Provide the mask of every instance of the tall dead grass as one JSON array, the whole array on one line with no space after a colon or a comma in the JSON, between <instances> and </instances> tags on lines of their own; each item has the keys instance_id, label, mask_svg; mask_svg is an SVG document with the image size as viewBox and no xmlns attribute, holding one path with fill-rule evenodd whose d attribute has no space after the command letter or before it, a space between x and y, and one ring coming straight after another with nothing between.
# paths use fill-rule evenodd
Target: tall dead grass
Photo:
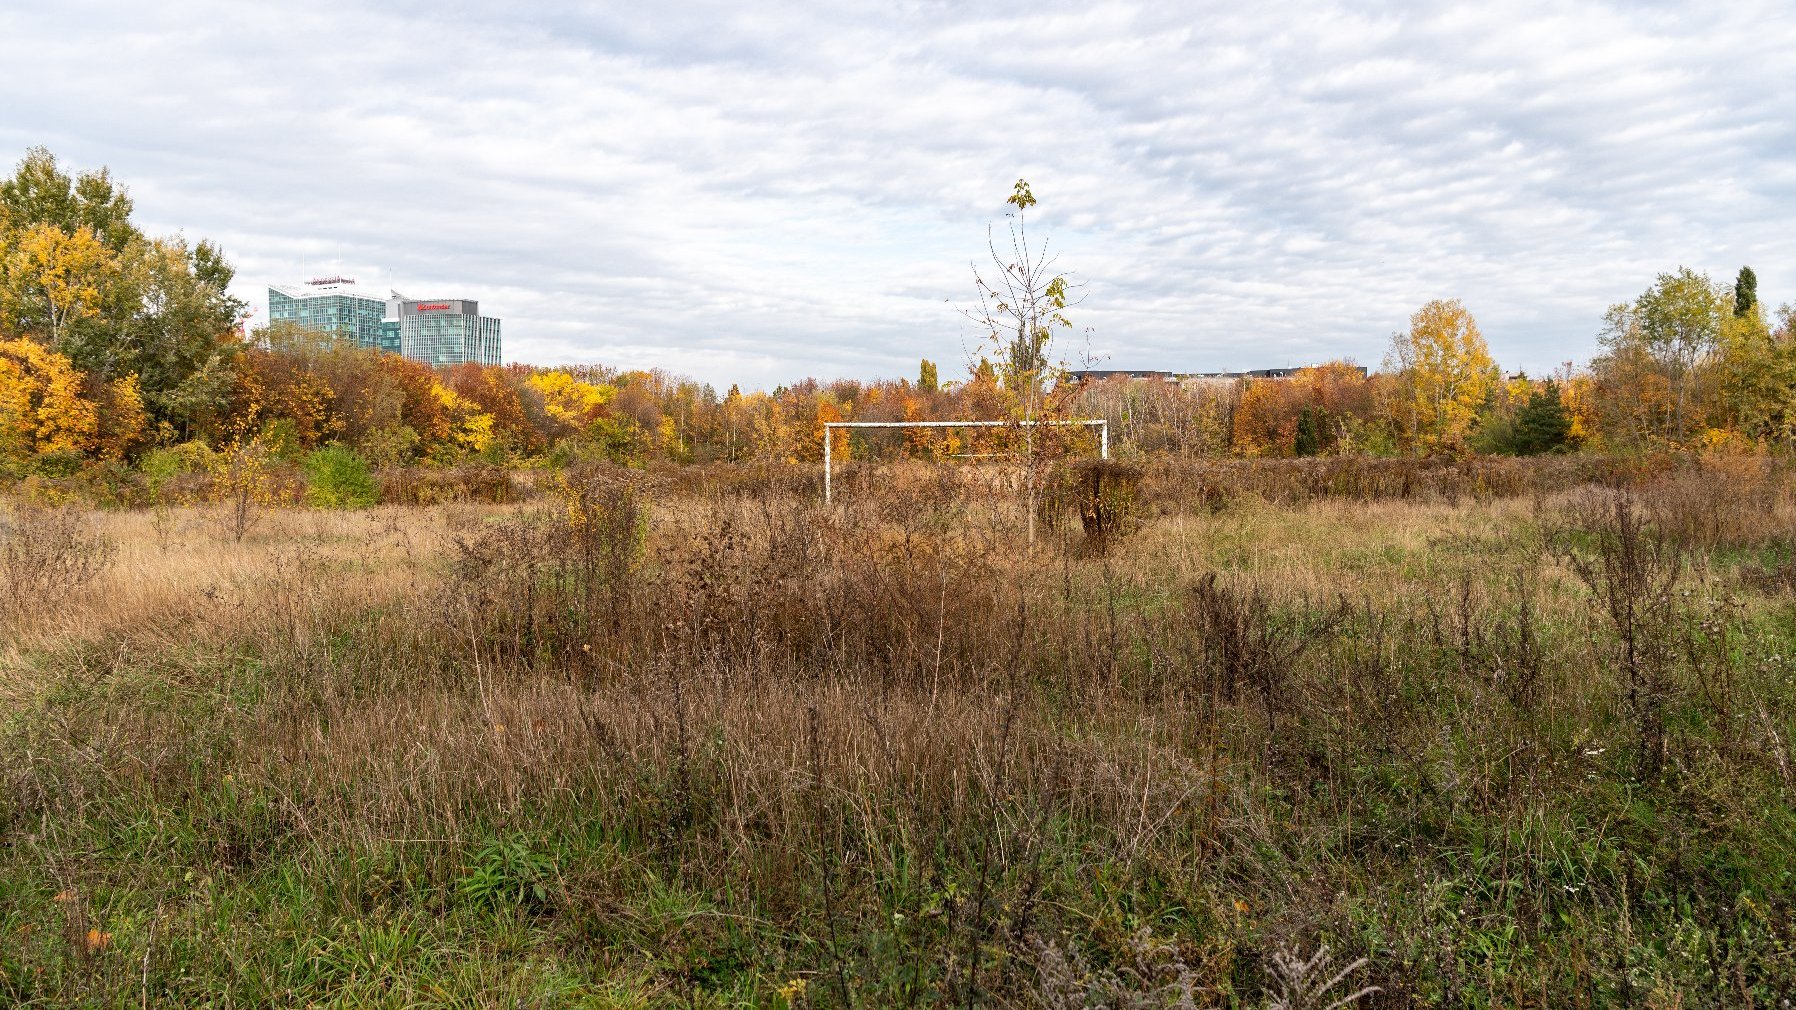
<instances>
[{"instance_id":1,"label":"tall dead grass","mask_svg":"<svg viewBox=\"0 0 1796 1010\"><path fill-rule=\"evenodd\" d=\"M1752 544L1745 524L1693 525L1699 485L1646 486L1626 514L1576 507L1552 469L1522 498L1254 493L1162 515L1101 554L1079 551L1077 523L1032 549L1017 511L965 487L965 475L860 472L832 510L792 486L729 486L600 468L571 474L524 504L340 513L280 512L236 545L198 514L98 516L117 560L7 652L13 720L0 834L79 848L75 826L98 810L186 808L225 786L261 797L253 815L200 809L209 871L226 873L300 853L421 845L446 881L475 844L512 830L545 837L589 830L786 938L765 956L800 964L837 1003L985 1005L1023 998L1043 937L1073 931L1096 958L1126 958L1148 908L1186 942L1174 952L1194 999L1215 1004L1260 987L1284 946L1326 940L1370 955L1369 983L1411 994L1477 976L1470 920L1423 922L1405 912L1420 879L1432 888L1474 840L1535 838L1569 796L1603 810L1590 782L1730 781L1737 793L1788 788L1791 699L1739 616L1680 595L1686 575L1628 575L1626 550ZM1539 946L1565 942L1569 924L1607 922L1642 893L1632 868L1555 884L1561 841L1537 838L1481 867L1466 906L1512 919ZM628 901L611 864L565 858L544 908L576 938ZM1728 900L1723 873L1657 865L1648 851L1644 874L1676 876L1704 929ZM1555 995L1632 983L1589 964L1527 976ZM1783 477L1767 471L1766 515L1788 521ZM1399 948L1438 941L1448 953L1425 965Z\"/></svg>"}]
</instances>

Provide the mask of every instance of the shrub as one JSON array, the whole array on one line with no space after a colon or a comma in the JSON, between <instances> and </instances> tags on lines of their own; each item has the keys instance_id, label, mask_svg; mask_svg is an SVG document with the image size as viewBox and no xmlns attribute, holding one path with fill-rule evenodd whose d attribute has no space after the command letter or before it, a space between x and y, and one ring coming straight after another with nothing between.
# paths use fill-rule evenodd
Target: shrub
<instances>
[{"instance_id":1,"label":"shrub","mask_svg":"<svg viewBox=\"0 0 1796 1010\"><path fill-rule=\"evenodd\" d=\"M66 478L73 477L81 471L85 459L79 452L67 451L54 451L37 454L31 461L31 472L47 478Z\"/></svg>"},{"instance_id":2,"label":"shrub","mask_svg":"<svg viewBox=\"0 0 1796 1010\"><path fill-rule=\"evenodd\" d=\"M1061 530L1075 514L1084 533L1083 552L1102 555L1113 542L1138 530L1144 515L1140 497L1142 470L1135 466L1110 460L1088 460L1056 469L1048 478L1044 492L1036 506L1037 518L1046 531Z\"/></svg>"},{"instance_id":3,"label":"shrub","mask_svg":"<svg viewBox=\"0 0 1796 1010\"><path fill-rule=\"evenodd\" d=\"M222 520L224 531L236 542L241 542L260 515L260 510L271 506L277 497L268 451L255 439L217 454L212 458L210 491L213 501L227 505Z\"/></svg>"},{"instance_id":4,"label":"shrub","mask_svg":"<svg viewBox=\"0 0 1796 1010\"><path fill-rule=\"evenodd\" d=\"M378 488L367 462L353 450L340 444L333 444L314 451L305 458L304 467L307 482L306 501L315 507L341 509L366 508L379 500Z\"/></svg>"},{"instance_id":5,"label":"shrub","mask_svg":"<svg viewBox=\"0 0 1796 1010\"><path fill-rule=\"evenodd\" d=\"M1559 527L1551 532L1550 544L1558 558L1591 591L1596 609L1609 620L1615 639L1614 663L1625 676L1625 705L1636 725L1637 766L1642 777L1656 776L1666 756L1666 715L1675 687L1676 643L1669 633L1678 615L1679 588L1687 573L1687 556L1679 541L1662 536L1648 525L1646 511L1634 496L1622 492L1592 491L1574 503Z\"/></svg>"},{"instance_id":6,"label":"shrub","mask_svg":"<svg viewBox=\"0 0 1796 1010\"><path fill-rule=\"evenodd\" d=\"M527 495L507 469L479 464L468 464L455 467L412 466L383 470L378 477L378 496L380 501L390 504L429 505L451 502L477 501L504 504L520 500Z\"/></svg>"},{"instance_id":7,"label":"shrub","mask_svg":"<svg viewBox=\"0 0 1796 1010\"><path fill-rule=\"evenodd\" d=\"M155 449L143 455L138 467L147 479L151 496L157 500L163 500L165 491L181 483L178 478L192 475L209 473L213 468L216 454L207 444L197 441L191 441L177 445Z\"/></svg>"},{"instance_id":8,"label":"shrub","mask_svg":"<svg viewBox=\"0 0 1796 1010\"><path fill-rule=\"evenodd\" d=\"M1788 465L1766 456L1712 454L1642 483L1641 490L1655 530L1685 548L1700 551L1758 546L1788 536L1795 528L1789 507L1791 499Z\"/></svg>"},{"instance_id":9,"label":"shrub","mask_svg":"<svg viewBox=\"0 0 1796 1010\"><path fill-rule=\"evenodd\" d=\"M1107 460L1092 460L1077 467L1077 502L1082 526L1089 549L1094 553L1103 553L1113 541L1135 532L1141 524L1142 512L1138 494L1142 475L1140 468Z\"/></svg>"},{"instance_id":10,"label":"shrub","mask_svg":"<svg viewBox=\"0 0 1796 1010\"><path fill-rule=\"evenodd\" d=\"M361 455L376 467L387 469L410 465L417 459L422 440L416 431L408 425L399 424L386 426L366 433L356 446Z\"/></svg>"},{"instance_id":11,"label":"shrub","mask_svg":"<svg viewBox=\"0 0 1796 1010\"><path fill-rule=\"evenodd\" d=\"M648 517L638 489L627 472L597 467L566 472L556 483L557 492L567 510L564 548L577 562L581 582L589 588L602 585L615 591L621 587L645 547Z\"/></svg>"}]
</instances>

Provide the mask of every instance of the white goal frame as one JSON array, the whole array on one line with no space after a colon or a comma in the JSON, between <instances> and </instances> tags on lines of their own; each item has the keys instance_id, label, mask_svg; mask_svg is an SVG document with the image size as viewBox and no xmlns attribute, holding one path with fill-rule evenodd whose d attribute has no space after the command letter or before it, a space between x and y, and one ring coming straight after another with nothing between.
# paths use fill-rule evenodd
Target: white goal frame
<instances>
[{"instance_id":1,"label":"white goal frame","mask_svg":"<svg viewBox=\"0 0 1796 1010\"><path fill-rule=\"evenodd\" d=\"M1013 421L991 420L899 421L826 422L823 444L823 474L826 505L833 503L832 482L832 429L873 428L960 428L1059 426L1097 427L1099 433L1100 459L1108 459L1108 423L1106 419L1072 419L1068 420L1035 420Z\"/></svg>"}]
</instances>

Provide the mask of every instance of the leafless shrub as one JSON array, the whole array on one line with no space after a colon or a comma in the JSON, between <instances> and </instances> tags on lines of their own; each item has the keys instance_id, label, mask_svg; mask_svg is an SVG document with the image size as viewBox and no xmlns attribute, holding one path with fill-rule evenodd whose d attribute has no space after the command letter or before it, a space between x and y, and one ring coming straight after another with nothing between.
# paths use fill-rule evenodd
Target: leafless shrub
<instances>
[{"instance_id":1,"label":"leafless shrub","mask_svg":"<svg viewBox=\"0 0 1796 1010\"><path fill-rule=\"evenodd\" d=\"M1785 464L1768 457L1750 456L1717 456L1688 463L1645 483L1638 488L1654 528L1689 551L1755 545L1791 532L1796 525L1789 516L1790 487Z\"/></svg>"},{"instance_id":2,"label":"leafless shrub","mask_svg":"<svg viewBox=\"0 0 1796 1010\"><path fill-rule=\"evenodd\" d=\"M625 475L608 472L576 472L564 476L557 485L558 505L529 508L492 523L474 527L453 537L454 561L440 612L448 617L447 635L461 643L478 669L530 669L546 662L567 664L585 673L596 660L596 636L620 632L632 611L635 567L642 554L645 524L641 494Z\"/></svg>"},{"instance_id":3,"label":"leafless shrub","mask_svg":"<svg viewBox=\"0 0 1796 1010\"><path fill-rule=\"evenodd\" d=\"M1673 683L1674 644L1670 636L1676 611L1675 592L1686 571L1685 552L1678 542L1660 535L1647 526L1645 510L1631 493L1593 491L1574 503L1553 534L1552 543L1557 556L1591 592L1615 634L1619 665L1626 675L1625 702L1636 731L1639 772L1644 776L1657 773L1665 752L1665 711Z\"/></svg>"},{"instance_id":4,"label":"leafless shrub","mask_svg":"<svg viewBox=\"0 0 1796 1010\"><path fill-rule=\"evenodd\" d=\"M1196 624L1196 646L1202 653L1204 670L1216 694L1231 700L1245 687L1258 695L1271 739L1276 737L1278 710L1287 703L1294 661L1336 627L1347 614L1343 606L1317 617L1306 606L1290 617L1282 617L1261 588L1238 589L1220 582L1214 572L1199 579L1190 590L1191 612Z\"/></svg>"},{"instance_id":5,"label":"leafless shrub","mask_svg":"<svg viewBox=\"0 0 1796 1010\"><path fill-rule=\"evenodd\" d=\"M586 593L604 592L614 619L623 614L632 573L643 552L647 529L647 516L639 477L619 468L585 468L568 472L559 478L555 488L566 511L566 551L574 563L576 580Z\"/></svg>"},{"instance_id":6,"label":"leafless shrub","mask_svg":"<svg viewBox=\"0 0 1796 1010\"><path fill-rule=\"evenodd\" d=\"M1503 622L1510 636L1498 652L1494 673L1512 705L1525 713L1533 710L1538 698L1540 681L1544 670L1543 646L1540 637L1536 581L1532 573L1524 569L1513 573L1511 584L1515 601L1515 610L1510 620Z\"/></svg>"},{"instance_id":7,"label":"leafless shrub","mask_svg":"<svg viewBox=\"0 0 1796 1010\"><path fill-rule=\"evenodd\" d=\"M1069 515L1077 515L1084 537L1082 552L1094 556L1103 556L1113 543L1138 531L1145 517L1140 498L1141 468L1111 460L1086 460L1058 472L1047 484L1038 509L1044 528L1050 532L1060 529Z\"/></svg>"}]
</instances>

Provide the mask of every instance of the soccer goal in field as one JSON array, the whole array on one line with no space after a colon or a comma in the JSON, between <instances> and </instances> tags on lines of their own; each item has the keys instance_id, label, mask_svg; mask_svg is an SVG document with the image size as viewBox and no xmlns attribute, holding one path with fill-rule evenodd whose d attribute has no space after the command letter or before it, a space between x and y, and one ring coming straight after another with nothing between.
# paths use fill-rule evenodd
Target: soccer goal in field
<instances>
[{"instance_id":1,"label":"soccer goal in field","mask_svg":"<svg viewBox=\"0 0 1796 1010\"><path fill-rule=\"evenodd\" d=\"M832 429L877 428L903 429L908 428L955 428L1052 426L1061 427L1094 427L1098 429L1100 458L1108 459L1108 429L1106 419L1067 419L1014 421L984 420L825 422L823 445L823 473L826 504L833 502L832 483Z\"/></svg>"}]
</instances>

